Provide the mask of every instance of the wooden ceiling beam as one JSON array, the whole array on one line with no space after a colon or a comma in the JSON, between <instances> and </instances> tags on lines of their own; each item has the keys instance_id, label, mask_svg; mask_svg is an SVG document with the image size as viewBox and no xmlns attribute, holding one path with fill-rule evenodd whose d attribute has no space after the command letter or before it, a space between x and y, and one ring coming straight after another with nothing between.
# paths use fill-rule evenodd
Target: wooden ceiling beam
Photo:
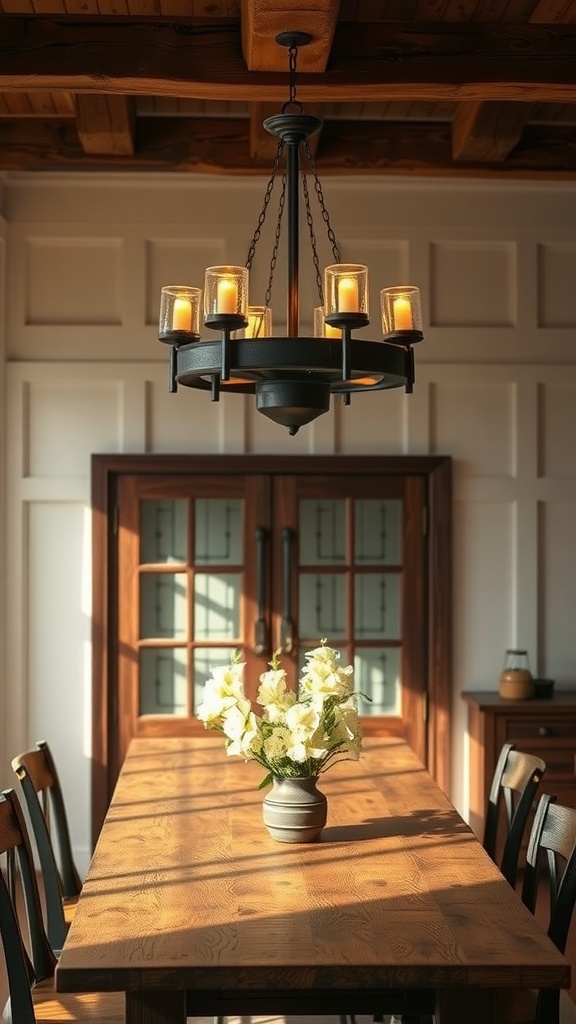
<instances>
[{"instance_id":1,"label":"wooden ceiling beam","mask_svg":"<svg viewBox=\"0 0 576 1024\"><path fill-rule=\"evenodd\" d=\"M37 118L41 117L58 118L75 117L76 113L74 98L72 94L64 91L51 91L37 90L33 93L25 92L11 92L0 94L0 118Z\"/></svg>"},{"instance_id":2,"label":"wooden ceiling beam","mask_svg":"<svg viewBox=\"0 0 576 1024\"><path fill-rule=\"evenodd\" d=\"M453 121L452 130L452 155L454 160L489 162L506 160L520 140L533 106L529 103L479 102L465 102L460 104Z\"/></svg>"},{"instance_id":3,"label":"wooden ceiling beam","mask_svg":"<svg viewBox=\"0 0 576 1024\"><path fill-rule=\"evenodd\" d=\"M329 65L324 75L305 73L298 76L298 97L304 102L335 102L475 100L576 103L576 30L570 25L453 24L444 22L437 30L415 24L349 23L337 27ZM3 17L2 22L2 61L0 67L0 92L50 90L239 101L286 102L287 74L247 71L239 47L239 31L226 26L185 31L183 23L146 24L125 19L116 21Z\"/></svg>"},{"instance_id":4,"label":"wooden ceiling beam","mask_svg":"<svg viewBox=\"0 0 576 1024\"><path fill-rule=\"evenodd\" d=\"M250 105L250 140L249 144L250 158L257 161L267 162L272 167L278 144L278 138L265 129L263 123L265 119L278 113L278 105L255 102Z\"/></svg>"},{"instance_id":5,"label":"wooden ceiling beam","mask_svg":"<svg viewBox=\"0 0 576 1024\"><path fill-rule=\"evenodd\" d=\"M132 157L115 154L88 154L82 150L74 124L69 121L0 121L0 170L118 171L164 171L224 174L268 175L270 163L262 164L249 157L249 121L160 118L144 118L139 121L137 153ZM471 161L465 165L452 159L451 124L364 122L326 122L315 159L319 175L339 174L449 176L573 180L576 173L576 128L529 125L508 160L503 163Z\"/></svg>"},{"instance_id":6,"label":"wooden ceiling beam","mask_svg":"<svg viewBox=\"0 0 576 1024\"><path fill-rule=\"evenodd\" d=\"M278 34L289 31L307 32L312 38L309 43L298 50L297 68L299 72L323 73L327 67L339 12L339 4L333 0L314 0L314 5L307 0L242 0L241 7L241 25L242 49L248 70L264 72L288 72L288 51L275 41Z\"/></svg>"},{"instance_id":7,"label":"wooden ceiling beam","mask_svg":"<svg viewBox=\"0 0 576 1024\"><path fill-rule=\"evenodd\" d=\"M79 138L84 152L88 154L104 154L130 156L134 154L135 124L134 102L128 97L108 94L94 95L79 94L76 99L76 108L77 114L76 125Z\"/></svg>"}]
</instances>

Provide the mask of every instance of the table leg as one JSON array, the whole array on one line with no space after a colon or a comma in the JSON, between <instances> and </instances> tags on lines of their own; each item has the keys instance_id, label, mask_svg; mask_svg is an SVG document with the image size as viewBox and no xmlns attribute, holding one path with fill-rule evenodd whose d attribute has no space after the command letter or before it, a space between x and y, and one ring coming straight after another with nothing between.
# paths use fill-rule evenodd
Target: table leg
<instances>
[{"instance_id":1,"label":"table leg","mask_svg":"<svg viewBox=\"0 0 576 1024\"><path fill-rule=\"evenodd\" d=\"M468 1024L498 1024L498 989L477 988L472 987L450 988L437 990L435 1024L460 1024L464 1021Z\"/></svg>"},{"instance_id":2,"label":"table leg","mask_svg":"<svg viewBox=\"0 0 576 1024\"><path fill-rule=\"evenodd\" d=\"M140 990L126 992L126 1024L185 1024L186 1018L186 993L182 991L166 991Z\"/></svg>"}]
</instances>

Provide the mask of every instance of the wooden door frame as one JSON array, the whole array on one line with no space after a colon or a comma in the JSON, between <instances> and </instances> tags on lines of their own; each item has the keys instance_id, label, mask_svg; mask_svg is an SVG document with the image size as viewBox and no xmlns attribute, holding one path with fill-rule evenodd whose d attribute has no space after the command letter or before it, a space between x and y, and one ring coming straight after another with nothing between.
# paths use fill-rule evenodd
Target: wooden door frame
<instances>
[{"instance_id":1,"label":"wooden door frame","mask_svg":"<svg viewBox=\"0 0 576 1024\"><path fill-rule=\"evenodd\" d=\"M116 519L118 478L126 474L150 475L239 474L340 474L350 476L370 474L421 476L426 480L429 589L427 604L429 648L428 653L428 695L427 768L443 790L448 792L450 784L450 747L452 635L451 595L452 587L452 464L450 456L328 456L117 454L93 454L91 462L93 590L92 630L92 816L94 841L107 809L110 793L115 781L110 772L110 738L116 726L117 708L114 698L116 649L110 638L110 629L117 616Z\"/></svg>"}]
</instances>

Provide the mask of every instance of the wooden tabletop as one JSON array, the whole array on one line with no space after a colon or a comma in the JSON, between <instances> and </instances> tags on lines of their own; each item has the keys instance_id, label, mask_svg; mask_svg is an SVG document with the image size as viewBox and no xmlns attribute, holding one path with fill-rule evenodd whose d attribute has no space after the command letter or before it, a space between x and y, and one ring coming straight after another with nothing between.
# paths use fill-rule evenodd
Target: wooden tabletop
<instances>
[{"instance_id":1,"label":"wooden tabletop","mask_svg":"<svg viewBox=\"0 0 576 1024\"><path fill-rule=\"evenodd\" d=\"M264 773L258 765L225 756L221 737L196 738L135 740L130 747L57 969L56 984L61 991L127 990L129 1022L143 1020L142 991L158 994L165 1011L168 993L188 993L188 1004L207 990L221 994L348 989L351 994L388 988L428 989L455 995L473 987L484 1001L484 1020L497 1019L493 997L498 987L569 987L569 967L479 845L477 839L402 740L370 737L359 762L341 762L320 778L320 787L328 797L328 820L319 843L290 845L272 841L262 823L262 793L257 787ZM179 996L170 1011L175 1021L182 1018Z\"/></svg>"}]
</instances>

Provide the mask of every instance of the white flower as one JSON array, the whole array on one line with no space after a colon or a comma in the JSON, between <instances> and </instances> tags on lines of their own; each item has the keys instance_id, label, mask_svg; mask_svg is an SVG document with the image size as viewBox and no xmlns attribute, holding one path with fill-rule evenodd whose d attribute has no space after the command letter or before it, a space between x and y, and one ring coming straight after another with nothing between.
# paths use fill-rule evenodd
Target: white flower
<instances>
[{"instance_id":1,"label":"white flower","mask_svg":"<svg viewBox=\"0 0 576 1024\"><path fill-rule=\"evenodd\" d=\"M220 730L226 736L226 753L257 761L269 772L262 784L266 784L273 777L316 776L340 758L356 759L361 755L362 731L357 709L357 696L353 693L352 666L338 667L339 653L322 642L322 646L308 652L297 694L287 688L286 672L280 666L278 654L274 655L269 669L260 676L257 700L262 709L261 717L255 714L243 688L244 663L235 662L226 667L214 668L204 687L203 700L197 711L198 718L209 728Z\"/></svg>"},{"instance_id":2,"label":"white flower","mask_svg":"<svg viewBox=\"0 0 576 1024\"><path fill-rule=\"evenodd\" d=\"M354 668L350 665L343 669L338 666L339 653L331 648L323 646L306 654L307 663L300 684L300 691L306 694L319 694L343 696L352 693L353 685L351 677Z\"/></svg>"},{"instance_id":3,"label":"white flower","mask_svg":"<svg viewBox=\"0 0 576 1024\"><path fill-rule=\"evenodd\" d=\"M224 730L229 739L227 746L227 752L229 756L240 755L248 759L256 759L262 747L262 740L259 729L259 721L253 712L249 711L247 716L243 718L241 723L236 719L230 732Z\"/></svg>"},{"instance_id":4,"label":"white flower","mask_svg":"<svg viewBox=\"0 0 576 1024\"><path fill-rule=\"evenodd\" d=\"M245 700L243 688L243 663L234 663L225 667L220 666L212 669L212 678L205 683L204 690L204 699L197 710L197 717L204 722L206 727L221 727L222 716L239 702Z\"/></svg>"},{"instance_id":5,"label":"white flower","mask_svg":"<svg viewBox=\"0 0 576 1024\"><path fill-rule=\"evenodd\" d=\"M318 729L320 722L320 714L317 708L312 702L300 703L296 702L286 712L284 717L287 726L292 732L295 738L299 740L304 740L310 738Z\"/></svg>"},{"instance_id":6,"label":"white flower","mask_svg":"<svg viewBox=\"0 0 576 1024\"><path fill-rule=\"evenodd\" d=\"M339 746L339 751L345 753L348 759L359 760L362 743L362 729L360 720L356 709L351 706L340 707L334 729L331 735L331 742Z\"/></svg>"},{"instance_id":7,"label":"white flower","mask_svg":"<svg viewBox=\"0 0 576 1024\"><path fill-rule=\"evenodd\" d=\"M231 741L239 741L242 737L246 728L247 720L251 710L250 702L245 698L243 698L233 706L229 708L223 713L221 726L224 733Z\"/></svg>"},{"instance_id":8,"label":"white flower","mask_svg":"<svg viewBox=\"0 0 576 1024\"><path fill-rule=\"evenodd\" d=\"M285 670L280 669L274 669L264 673L260 677L260 685L257 696L257 703L263 707L263 714L264 720L272 723L281 721L285 710L292 706L296 701L296 694L292 691L287 690Z\"/></svg>"}]
</instances>

